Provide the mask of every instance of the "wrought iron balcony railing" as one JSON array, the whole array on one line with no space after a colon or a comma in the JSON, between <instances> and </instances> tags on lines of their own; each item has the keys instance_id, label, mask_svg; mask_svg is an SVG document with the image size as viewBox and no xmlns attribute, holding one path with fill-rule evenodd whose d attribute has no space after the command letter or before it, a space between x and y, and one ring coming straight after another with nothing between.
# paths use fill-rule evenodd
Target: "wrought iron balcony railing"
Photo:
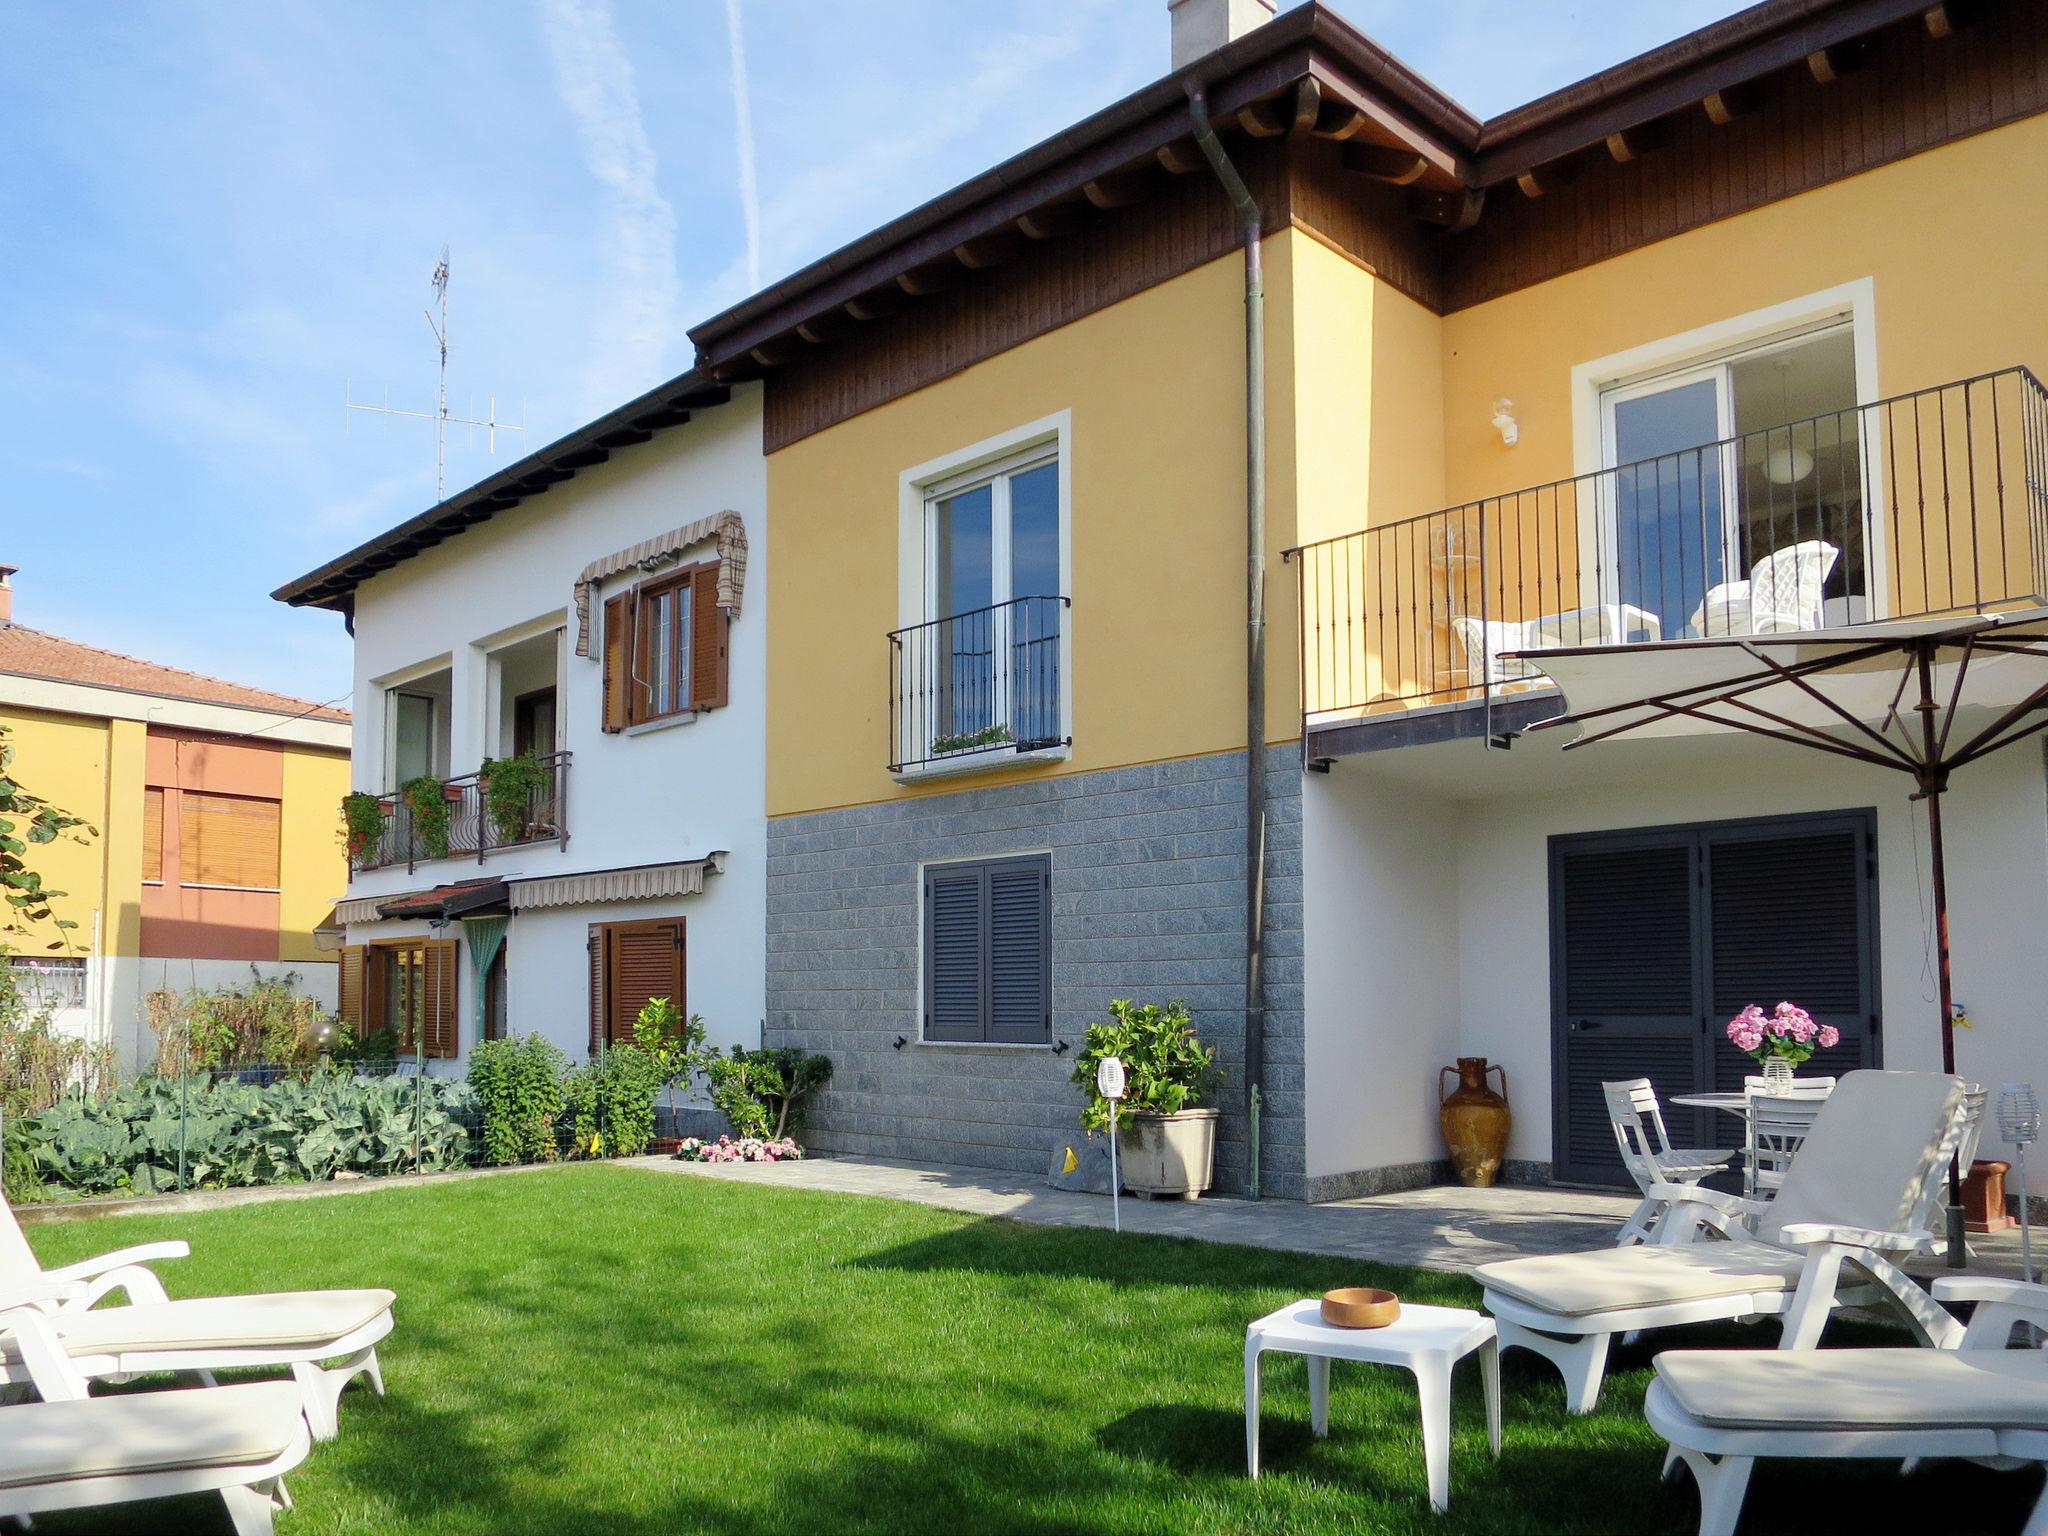
<instances>
[{"instance_id":1,"label":"wrought iron balcony railing","mask_svg":"<svg viewBox=\"0 0 2048 1536\"><path fill-rule=\"evenodd\" d=\"M523 795L492 804L489 792L490 768L443 781L447 807L445 839L395 791L380 798L382 829L373 846L357 851L351 862L357 872L403 863L409 870L426 861L472 857L481 862L495 851L556 840L565 847L568 837L566 810L570 751L536 755L541 774Z\"/></svg>"},{"instance_id":2,"label":"wrought iron balcony railing","mask_svg":"<svg viewBox=\"0 0 2048 1536\"><path fill-rule=\"evenodd\" d=\"M1069 599L1062 596L1030 596L890 632L890 772L900 773L1070 745L1064 724L1062 656Z\"/></svg>"},{"instance_id":3,"label":"wrought iron balcony railing","mask_svg":"<svg viewBox=\"0 0 2048 1536\"><path fill-rule=\"evenodd\" d=\"M1301 601L1300 670L1305 729L1547 687L1538 665L1509 654L1562 646L1818 628L2026 604L2048 596L2048 392L2027 368L2012 368L1744 434L1702 446L1379 525L1291 550Z\"/></svg>"}]
</instances>

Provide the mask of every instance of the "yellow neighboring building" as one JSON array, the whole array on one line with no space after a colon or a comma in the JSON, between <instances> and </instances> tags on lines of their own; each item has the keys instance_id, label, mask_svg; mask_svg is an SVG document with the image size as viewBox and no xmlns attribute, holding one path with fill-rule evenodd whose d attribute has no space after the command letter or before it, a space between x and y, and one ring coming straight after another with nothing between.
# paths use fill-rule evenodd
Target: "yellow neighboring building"
<instances>
[{"instance_id":1,"label":"yellow neighboring building","mask_svg":"<svg viewBox=\"0 0 2048 1536\"><path fill-rule=\"evenodd\" d=\"M31 988L58 1006L59 1025L115 1048L123 1068L151 1059L154 1049L139 1003L151 989L247 984L252 974L295 975L300 989L331 1010L336 1002L336 961L315 944L315 930L345 887L347 870L334 808L348 787L350 723L344 711L98 649L13 622L13 568L0 565L0 724L15 752L12 771L27 788L92 825L98 834L82 841L62 839L31 851L33 867L58 891L53 914L78 926L62 930L51 921L5 939Z\"/></svg>"},{"instance_id":2,"label":"yellow neighboring building","mask_svg":"<svg viewBox=\"0 0 2048 1536\"><path fill-rule=\"evenodd\" d=\"M1036 1172L1075 1123L1068 1050L1112 997L1188 998L1226 1065L1219 1182L1308 1199L1401 1187L1443 1175L1437 1072L1460 1055L1506 1061L1515 1113L1511 1173L1600 1183L1620 1177L1600 1082L1649 1075L1669 1094L1739 1084L1745 1063L1714 1036L1723 1009L1798 998L1843 1030L1839 1066L1928 1064L1934 1031L1883 1027L1922 990L1914 823L1895 783L1740 741L1569 755L1521 730L1561 705L1523 649L1839 625L2040 598L2048 589L2048 505L2041 501L2048 301L2035 273L2048 222L2048 28L2035 4L1787 0L1751 10L1483 123L1319 2L1262 21L1259 0L1174 0L1174 73L694 328L701 370L762 384L769 507L768 1043L828 1051L838 1066L809 1131L823 1148ZM1973 1077L2048 1076L2033 1019L2048 976L2014 917L2048 903L2048 836L2037 763L2011 752L1953 810L1967 830ZM1729 1131L1701 1111L1688 1145Z\"/></svg>"}]
</instances>

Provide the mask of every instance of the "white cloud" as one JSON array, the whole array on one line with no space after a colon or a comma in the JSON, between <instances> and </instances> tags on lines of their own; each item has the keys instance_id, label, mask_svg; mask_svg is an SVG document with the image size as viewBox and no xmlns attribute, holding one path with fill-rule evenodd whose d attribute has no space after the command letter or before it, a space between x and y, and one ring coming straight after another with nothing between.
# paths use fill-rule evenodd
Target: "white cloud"
<instances>
[{"instance_id":1,"label":"white cloud","mask_svg":"<svg viewBox=\"0 0 2048 1536\"><path fill-rule=\"evenodd\" d=\"M558 95L576 122L588 170L609 193L612 205L609 235L602 243L611 269L612 291L583 381L593 411L631 396L661 377L675 324L678 293L675 214L659 185L659 167L640 111L633 70L620 44L608 0L540 0L541 31L552 63Z\"/></svg>"}]
</instances>

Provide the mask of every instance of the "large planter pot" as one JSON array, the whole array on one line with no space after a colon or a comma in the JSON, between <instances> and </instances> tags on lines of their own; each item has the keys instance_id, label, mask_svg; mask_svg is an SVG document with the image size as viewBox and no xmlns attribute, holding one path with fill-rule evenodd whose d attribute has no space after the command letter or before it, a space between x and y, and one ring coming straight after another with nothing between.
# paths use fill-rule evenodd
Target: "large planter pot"
<instances>
[{"instance_id":1,"label":"large planter pot","mask_svg":"<svg viewBox=\"0 0 2048 1536\"><path fill-rule=\"evenodd\" d=\"M1197 1108L1170 1115L1136 1112L1131 1127L1121 1133L1119 1142L1120 1174L1124 1187L1138 1194L1195 1199L1212 1184L1217 1108Z\"/></svg>"},{"instance_id":2,"label":"large planter pot","mask_svg":"<svg viewBox=\"0 0 2048 1536\"><path fill-rule=\"evenodd\" d=\"M1459 1058L1455 1067L1443 1067L1439 1073L1440 1125L1459 1182L1466 1187L1489 1187L1496 1182L1512 1126L1504 1069L1480 1057ZM1459 1088L1445 1095L1444 1079L1455 1072L1459 1079ZM1485 1082L1488 1072L1499 1074L1501 1089L1497 1093Z\"/></svg>"}]
</instances>

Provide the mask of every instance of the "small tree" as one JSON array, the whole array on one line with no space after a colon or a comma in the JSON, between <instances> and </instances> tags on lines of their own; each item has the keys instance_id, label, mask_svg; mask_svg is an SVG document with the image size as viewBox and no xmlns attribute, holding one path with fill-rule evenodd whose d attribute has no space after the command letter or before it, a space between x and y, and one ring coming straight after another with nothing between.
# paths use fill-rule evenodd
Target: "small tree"
<instances>
[{"instance_id":1,"label":"small tree","mask_svg":"<svg viewBox=\"0 0 2048 1536\"><path fill-rule=\"evenodd\" d=\"M728 1056L713 1055L704 1070L716 1105L741 1136L780 1140L802 1119L803 1101L829 1081L833 1071L829 1058L791 1048L764 1049L750 1052L735 1044Z\"/></svg>"},{"instance_id":2,"label":"small tree","mask_svg":"<svg viewBox=\"0 0 2048 1536\"><path fill-rule=\"evenodd\" d=\"M677 1123L679 1089L687 1087L695 1075L705 1071L717 1053L706 1046L706 1027L700 1014L692 1014L684 1018L668 997L651 997L638 1013L633 1026L634 1043L647 1055L657 1074L660 1087L666 1091L672 1129Z\"/></svg>"}]
</instances>

